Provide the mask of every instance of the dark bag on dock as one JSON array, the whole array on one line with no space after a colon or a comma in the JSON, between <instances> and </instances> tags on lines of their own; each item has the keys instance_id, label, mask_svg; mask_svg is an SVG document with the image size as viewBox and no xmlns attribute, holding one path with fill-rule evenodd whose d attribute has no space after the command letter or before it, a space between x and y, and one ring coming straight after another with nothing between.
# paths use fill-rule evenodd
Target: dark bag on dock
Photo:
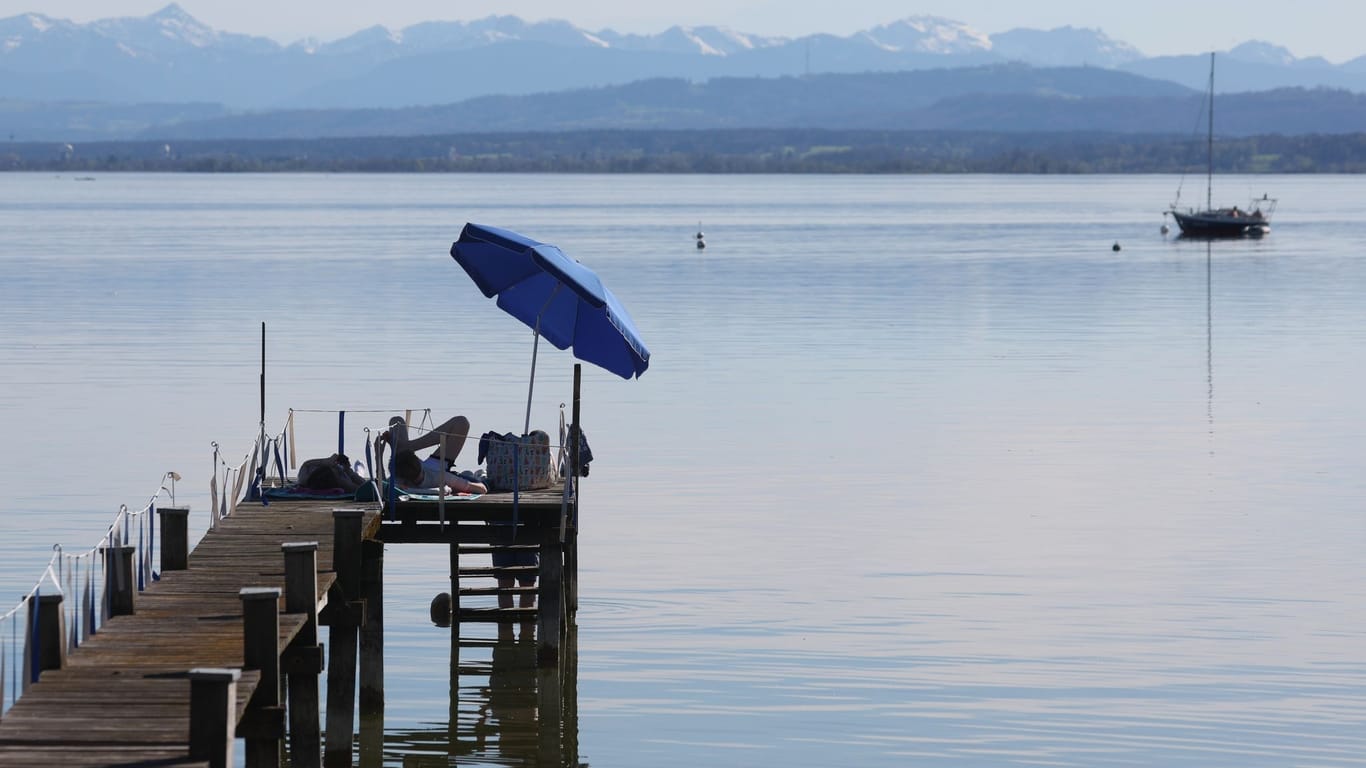
<instances>
[{"instance_id":1,"label":"dark bag on dock","mask_svg":"<svg viewBox=\"0 0 1366 768\"><path fill-rule=\"evenodd\" d=\"M585 434L580 430L578 434L578 447L577 476L587 477L589 473L589 464L593 459L593 455ZM560 462L560 476L568 476L568 467L572 457L568 444L570 438L566 435L572 435L574 430L572 424L560 441L566 446L562 449L563 453Z\"/></svg>"},{"instance_id":2,"label":"dark bag on dock","mask_svg":"<svg viewBox=\"0 0 1366 768\"><path fill-rule=\"evenodd\" d=\"M569 477L569 466L572 458L571 443L571 436L575 430L576 424L567 424L564 409L564 404L561 404L559 422L559 453L556 460L559 477ZM594 459L585 434L579 429L578 434L578 457L575 475L585 477L589 475L589 463Z\"/></svg>"}]
</instances>

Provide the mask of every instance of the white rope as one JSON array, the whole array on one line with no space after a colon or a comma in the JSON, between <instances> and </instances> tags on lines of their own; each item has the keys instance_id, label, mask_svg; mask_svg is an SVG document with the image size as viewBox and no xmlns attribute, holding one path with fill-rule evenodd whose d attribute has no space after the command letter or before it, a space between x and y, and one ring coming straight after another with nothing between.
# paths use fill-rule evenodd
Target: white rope
<instances>
[{"instance_id":1,"label":"white rope","mask_svg":"<svg viewBox=\"0 0 1366 768\"><path fill-rule=\"evenodd\" d=\"M233 492L229 503L227 512L225 516L230 516L236 511L237 505L241 495L247 463L245 458L243 462L235 471L235 476L233 484Z\"/></svg>"},{"instance_id":2,"label":"white rope","mask_svg":"<svg viewBox=\"0 0 1366 768\"><path fill-rule=\"evenodd\" d=\"M76 568L81 560L92 559L104 547L117 545L121 542L120 531L126 530L131 520L136 518L139 526L150 522L150 512L154 510L156 501L166 489L165 482L170 476L180 477L172 471L163 475L161 486L143 508L132 513L126 505L120 505L118 512L100 540L83 552L68 555L59 544L53 546L53 553L37 580L13 608L0 616L0 623L15 620L18 613L23 610L45 582L49 582L65 597L75 593L63 585L74 584L75 573L68 574L68 567Z\"/></svg>"}]
</instances>

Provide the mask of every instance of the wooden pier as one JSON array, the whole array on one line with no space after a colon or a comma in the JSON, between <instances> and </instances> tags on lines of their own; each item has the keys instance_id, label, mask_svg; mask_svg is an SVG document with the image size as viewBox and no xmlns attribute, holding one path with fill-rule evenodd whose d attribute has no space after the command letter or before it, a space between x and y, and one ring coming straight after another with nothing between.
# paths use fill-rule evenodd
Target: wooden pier
<instances>
[{"instance_id":1,"label":"wooden pier","mask_svg":"<svg viewBox=\"0 0 1366 768\"><path fill-rule=\"evenodd\" d=\"M61 596L44 597L38 620L51 644L41 650L40 679L0 718L0 766L233 765L235 744L244 739L246 766L279 766L287 742L291 767L353 765L358 680L360 717L383 712L383 562L386 545L419 542L449 544L453 628L470 621L534 622L537 666L550 671L561 665L563 641L577 604L576 499L553 490L486 495L476 499L435 502L359 503L273 500L268 506L245 502L230 516L219 520L190 553L186 544L186 509L163 509L160 579L134 590L129 547L109 550L109 618L80 647L66 653ZM522 572L461 564L461 558L503 547L534 547L540 556L535 608L471 608L467 599L499 593L496 587L467 585L467 580ZM326 674L327 723L320 723L322 674ZM319 645L319 624L329 626L327 649Z\"/></svg>"}]
</instances>

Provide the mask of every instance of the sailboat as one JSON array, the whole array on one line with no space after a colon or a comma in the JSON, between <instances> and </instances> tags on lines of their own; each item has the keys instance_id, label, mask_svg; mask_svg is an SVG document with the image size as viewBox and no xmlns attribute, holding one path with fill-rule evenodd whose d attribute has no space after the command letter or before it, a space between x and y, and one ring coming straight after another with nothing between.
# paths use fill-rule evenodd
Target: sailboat
<instances>
[{"instance_id":1,"label":"sailboat","mask_svg":"<svg viewBox=\"0 0 1366 768\"><path fill-rule=\"evenodd\" d=\"M1201 210L1179 208L1180 188L1177 193L1177 200L1164 215L1169 214L1174 218L1184 236L1209 238L1227 237L1260 236L1270 232L1270 220L1277 201L1264 194L1261 199L1253 199L1247 208L1241 209L1237 206L1226 208L1214 208L1212 201L1214 117L1214 53L1210 53L1209 102L1207 145L1207 197L1205 209Z\"/></svg>"}]
</instances>

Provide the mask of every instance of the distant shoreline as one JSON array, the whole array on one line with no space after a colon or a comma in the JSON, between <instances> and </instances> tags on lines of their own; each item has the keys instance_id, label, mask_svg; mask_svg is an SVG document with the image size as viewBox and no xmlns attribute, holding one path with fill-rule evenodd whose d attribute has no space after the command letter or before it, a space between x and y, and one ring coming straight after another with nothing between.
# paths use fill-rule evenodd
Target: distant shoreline
<instances>
[{"instance_id":1,"label":"distant shoreline","mask_svg":"<svg viewBox=\"0 0 1366 768\"><path fill-rule=\"evenodd\" d=\"M851 131L776 129L711 131L589 131L444 135L440 136L303 139L213 139L171 142L156 140L87 142L0 142L0 171L38 171L83 174L104 172L259 173L311 172L331 173L792 174L1133 174L1206 172L1205 142L1186 138L1126 134ZM1290 136L1274 135L1221 139L1216 142L1215 172L1253 174L1352 174L1366 172L1366 133Z\"/></svg>"}]
</instances>

